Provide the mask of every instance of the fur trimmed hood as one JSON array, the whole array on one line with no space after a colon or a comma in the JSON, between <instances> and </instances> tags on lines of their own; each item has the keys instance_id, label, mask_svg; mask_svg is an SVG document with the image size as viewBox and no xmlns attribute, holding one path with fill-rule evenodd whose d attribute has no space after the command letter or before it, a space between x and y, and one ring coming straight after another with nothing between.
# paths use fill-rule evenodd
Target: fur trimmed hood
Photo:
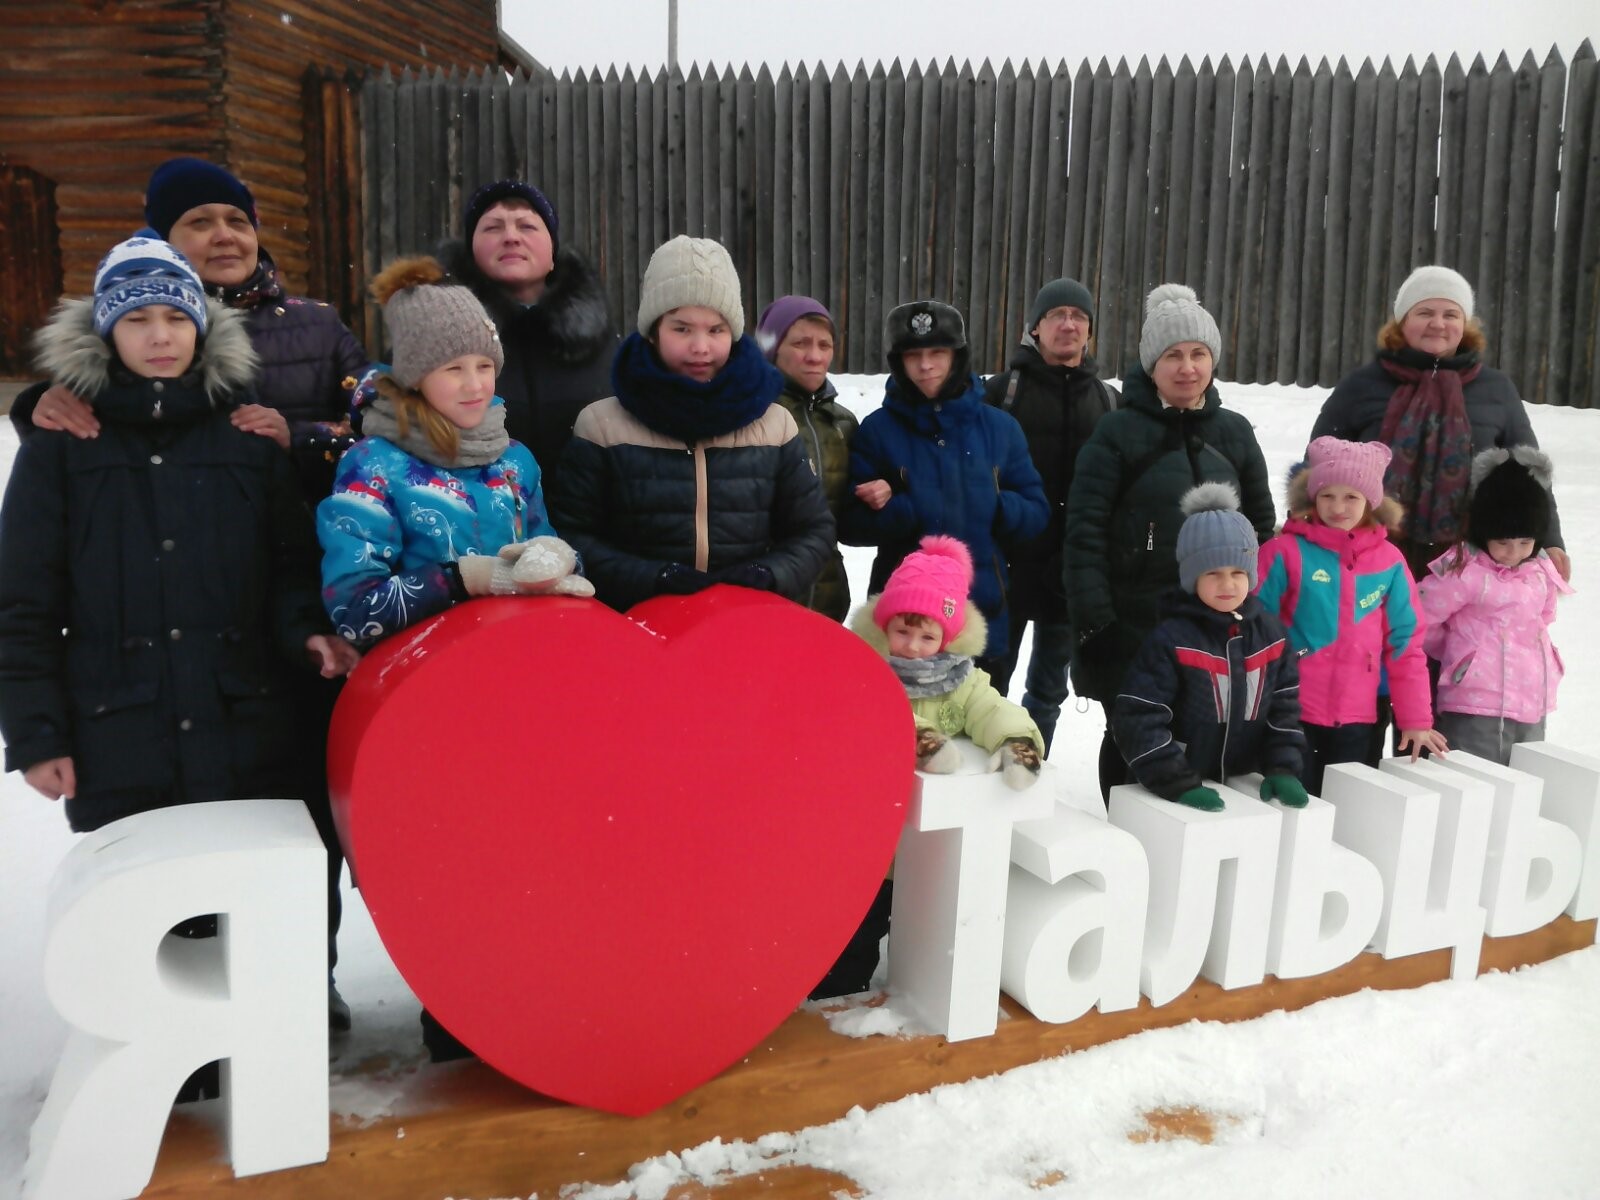
<instances>
[{"instance_id":1,"label":"fur trimmed hood","mask_svg":"<svg viewBox=\"0 0 1600 1200\"><path fill-rule=\"evenodd\" d=\"M1286 498L1289 520L1307 517L1314 512L1315 506L1309 492L1310 467L1302 463L1293 468L1289 478ZM1404 508L1394 497L1386 494L1382 503L1374 511L1375 520L1393 535L1399 534L1404 518Z\"/></svg>"},{"instance_id":2,"label":"fur trimmed hood","mask_svg":"<svg viewBox=\"0 0 1600 1200\"><path fill-rule=\"evenodd\" d=\"M92 300L63 298L34 338L35 361L39 371L54 383L62 384L79 396L91 401L111 386L115 354L110 343L95 332ZM209 330L197 348L201 375L198 382L214 401L250 390L257 378L260 364L250 338L244 315L209 297L206 302Z\"/></svg>"},{"instance_id":3,"label":"fur trimmed hood","mask_svg":"<svg viewBox=\"0 0 1600 1200\"><path fill-rule=\"evenodd\" d=\"M983 654L987 638L987 622L978 607L969 598L965 607L965 623L961 632L944 648L944 652L972 657ZM889 654L887 635L874 621L872 616L881 593L870 595L850 620L850 628L861 637L878 653L887 660Z\"/></svg>"},{"instance_id":4,"label":"fur trimmed hood","mask_svg":"<svg viewBox=\"0 0 1600 1200\"><path fill-rule=\"evenodd\" d=\"M504 339L510 337L512 325L523 318L536 324L557 360L566 365L586 363L616 340L604 284L591 264L573 249L560 247L538 303L527 309L513 301L479 269L466 242L458 239L440 243L435 255L452 281L465 285L478 297Z\"/></svg>"}]
</instances>

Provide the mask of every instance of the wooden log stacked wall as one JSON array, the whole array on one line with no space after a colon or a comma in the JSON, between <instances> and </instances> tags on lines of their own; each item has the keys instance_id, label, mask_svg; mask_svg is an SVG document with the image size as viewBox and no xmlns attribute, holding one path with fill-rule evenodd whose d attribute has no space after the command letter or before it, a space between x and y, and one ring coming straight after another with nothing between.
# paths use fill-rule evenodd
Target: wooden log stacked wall
<instances>
[{"instance_id":1,"label":"wooden log stacked wall","mask_svg":"<svg viewBox=\"0 0 1600 1200\"><path fill-rule=\"evenodd\" d=\"M8 3L5 11L6 69L0 72L0 162L30 168L55 183L64 288L76 294L91 290L95 266L110 245L132 233L141 223L143 189L153 165L177 153L221 160L223 152L221 31L217 3L195 4L177 0L121 0L115 3L42 0L36 3Z\"/></svg>"},{"instance_id":2,"label":"wooden log stacked wall","mask_svg":"<svg viewBox=\"0 0 1600 1200\"><path fill-rule=\"evenodd\" d=\"M1145 293L1167 278L1192 284L1223 328L1223 379L1327 386L1368 357L1396 286L1413 265L1436 261L1458 267L1476 286L1493 362L1510 373L1528 399L1585 406L1600 405L1600 98L1593 47L1585 41L1569 66L1554 51L1542 62L1361 64L1270 61L1000 66L951 63L769 70L694 68L686 75L585 72L544 80L462 73L372 76L362 89L367 213L365 269L456 229L462 198L486 179L513 173L538 182L558 208L564 241L587 250L602 271L619 325L629 327L644 263L655 246L676 232L713 236L727 244L745 281L748 316L785 291L810 292L838 316L840 369L882 371L882 315L897 302L931 294L964 310L977 368L1003 366L1039 282L1063 273L1083 279L1097 294L1096 355L1113 372L1135 358Z\"/></svg>"},{"instance_id":3,"label":"wooden log stacked wall","mask_svg":"<svg viewBox=\"0 0 1600 1200\"><path fill-rule=\"evenodd\" d=\"M54 183L64 290L80 294L91 289L94 269L107 247L141 225L143 189L154 166L173 155L188 154L222 163L250 184L257 198L263 241L276 259L290 289L341 296L365 276L365 263L342 247L360 245L358 237L329 238L351 215L349 184L359 180L361 142L352 102L332 139L307 135L305 73L312 65L364 71L386 63L488 65L500 57L496 4L489 0L365 0L359 5L324 5L296 0L5 0L6 68L0 72L0 166L30 169ZM308 202L308 139L318 155L317 186L343 167L341 184ZM9 371L21 342L9 331L3 352Z\"/></svg>"}]
</instances>

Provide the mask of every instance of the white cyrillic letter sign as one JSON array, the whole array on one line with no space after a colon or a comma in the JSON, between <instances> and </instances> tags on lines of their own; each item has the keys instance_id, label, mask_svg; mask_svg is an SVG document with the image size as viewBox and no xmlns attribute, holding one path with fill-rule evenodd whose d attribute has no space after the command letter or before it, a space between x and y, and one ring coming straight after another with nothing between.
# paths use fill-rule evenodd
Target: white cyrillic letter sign
<instances>
[{"instance_id":1,"label":"white cyrillic letter sign","mask_svg":"<svg viewBox=\"0 0 1600 1200\"><path fill-rule=\"evenodd\" d=\"M1513 746L1512 768L1530 773L1544 780L1544 792L1541 808L1542 815L1571 829L1579 840L1582 857L1578 886L1565 911L1576 921L1600 917L1600 758L1547 743L1530 743Z\"/></svg>"},{"instance_id":2,"label":"white cyrillic letter sign","mask_svg":"<svg viewBox=\"0 0 1600 1200\"><path fill-rule=\"evenodd\" d=\"M1440 766L1488 783L1493 790L1493 809L1481 898L1487 913L1486 933L1497 938L1524 933L1549 923L1567 906L1577 887L1581 854L1577 836L1565 826L1539 817L1543 784L1539 777L1455 750L1440 762Z\"/></svg>"},{"instance_id":3,"label":"white cyrillic letter sign","mask_svg":"<svg viewBox=\"0 0 1600 1200\"><path fill-rule=\"evenodd\" d=\"M1374 863L1383 879L1385 899L1374 943L1384 958L1397 958L1446 947L1452 948L1452 979L1475 978L1486 917L1479 901L1492 804L1489 787L1459 774L1447 772L1426 760L1415 763L1389 758L1380 772L1356 763L1328 766L1322 796L1336 807L1334 839Z\"/></svg>"},{"instance_id":4,"label":"white cyrillic letter sign","mask_svg":"<svg viewBox=\"0 0 1600 1200\"><path fill-rule=\"evenodd\" d=\"M1281 810L1252 796L1215 784L1226 805L1221 812L1204 812L1161 799L1133 784L1111 789L1110 822L1130 832L1142 844L1149 864L1150 892L1141 984L1144 994L1158 1007L1185 991L1200 973L1229 989L1260 983L1264 978L1281 823Z\"/></svg>"},{"instance_id":5,"label":"white cyrillic letter sign","mask_svg":"<svg viewBox=\"0 0 1600 1200\"><path fill-rule=\"evenodd\" d=\"M1041 1020L1054 1023L1070 1022L1097 1005L1102 1013L1128 1009L1138 1005L1142 945L1150 874L1142 848L1130 834L1107 823L1103 813L1092 815L1060 803L1051 817L1017 824L1012 835L1012 863L1007 901L1001 987Z\"/></svg>"},{"instance_id":6,"label":"white cyrillic letter sign","mask_svg":"<svg viewBox=\"0 0 1600 1200\"><path fill-rule=\"evenodd\" d=\"M997 773L987 772L984 755L964 739L957 739L970 763L980 763L980 774L918 775L918 784L896 857L889 952L889 983L899 1002L923 1024L953 1041L991 1035L996 1029L1002 943L1013 822L1049 816L1054 806L1051 766L1044 764L1040 781L1025 791L1012 791Z\"/></svg>"},{"instance_id":7,"label":"white cyrillic letter sign","mask_svg":"<svg viewBox=\"0 0 1600 1200\"><path fill-rule=\"evenodd\" d=\"M234 1173L246 1175L323 1161L329 1147L325 851L303 804L286 799L181 805L128 817L85 836L69 853L52 879L44 975L50 1001L73 1028L32 1134L25 1195L85 1200L133 1198L148 1184L174 1096L190 1072L222 1058L223 1111ZM187 941L168 934L180 922L209 913L220 913L218 937Z\"/></svg>"},{"instance_id":8,"label":"white cyrillic letter sign","mask_svg":"<svg viewBox=\"0 0 1600 1200\"><path fill-rule=\"evenodd\" d=\"M1301 810L1277 806L1283 817L1266 971L1279 979L1308 977L1328 972L1350 961L1366 947L1376 929L1383 905L1383 882L1371 861L1333 842L1335 808L1314 795ZM1259 795L1260 776L1252 774L1229 780L1230 785L1248 795Z\"/></svg>"}]
</instances>

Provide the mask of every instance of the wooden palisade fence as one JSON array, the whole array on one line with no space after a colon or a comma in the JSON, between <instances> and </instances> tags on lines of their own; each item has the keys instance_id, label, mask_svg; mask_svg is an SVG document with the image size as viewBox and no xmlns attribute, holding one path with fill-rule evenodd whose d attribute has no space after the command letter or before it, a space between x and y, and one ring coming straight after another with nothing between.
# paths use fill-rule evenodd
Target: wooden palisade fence
<instances>
[{"instance_id":1,"label":"wooden palisade fence","mask_svg":"<svg viewBox=\"0 0 1600 1200\"><path fill-rule=\"evenodd\" d=\"M882 371L882 315L897 302L924 295L950 300L967 314L976 368L997 370L1020 334L1027 306L1040 282L1065 273L1087 282L1098 297L1097 356L1113 372L1136 355L1143 294L1161 280L1189 282L1220 321L1224 342L1220 374L1231 381L1329 385L1369 356L1397 284L1414 265L1435 261L1458 267L1475 285L1493 362L1509 372L1529 400L1600 406L1600 93L1594 49L1586 40L1569 66L1557 55L1493 64L1349 65L1189 63L982 67L761 70L510 78L501 73L369 75L355 98L327 76L321 90L344 115L324 141L331 193L349 184L350 121L361 123L363 240L328 293L353 303L356 276L458 232L464 200L479 183L510 175L535 181L557 205L562 237L593 255L622 329L631 327L641 272L654 246L680 231L723 240L741 271L750 311L791 290L822 298L839 318L841 371Z\"/></svg>"}]
</instances>

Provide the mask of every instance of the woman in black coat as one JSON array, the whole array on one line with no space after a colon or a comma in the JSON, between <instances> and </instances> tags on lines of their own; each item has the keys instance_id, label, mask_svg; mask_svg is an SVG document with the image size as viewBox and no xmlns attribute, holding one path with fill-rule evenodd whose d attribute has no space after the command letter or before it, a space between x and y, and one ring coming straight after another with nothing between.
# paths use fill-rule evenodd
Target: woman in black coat
<instances>
[{"instance_id":1,"label":"woman in black coat","mask_svg":"<svg viewBox=\"0 0 1600 1200\"><path fill-rule=\"evenodd\" d=\"M611 361L617 342L602 281L584 257L559 243L557 215L549 200L537 188L516 180L503 180L481 187L469 201L464 222L466 240L442 243L436 255L453 279L470 287L496 324L506 359L495 388L505 403L507 432L534 454L547 488L583 407L611 394Z\"/></svg>"},{"instance_id":2,"label":"woman in black coat","mask_svg":"<svg viewBox=\"0 0 1600 1200\"><path fill-rule=\"evenodd\" d=\"M1351 441L1383 441L1393 453L1384 488L1405 507L1405 523L1397 541L1415 578L1423 579L1429 564L1463 535L1471 459L1485 448L1538 447L1527 411L1511 379L1480 361L1488 340L1474 313L1474 293L1466 278L1445 266L1417 267L1398 289L1390 319L1379 332L1377 358L1344 377L1325 401L1311 433L1311 440L1327 435ZM1564 578L1570 578L1570 566L1554 509L1545 549Z\"/></svg>"},{"instance_id":3,"label":"woman in black coat","mask_svg":"<svg viewBox=\"0 0 1600 1200\"><path fill-rule=\"evenodd\" d=\"M1071 623L1079 639L1071 668L1077 694L1099 700L1108 713L1135 655L1160 618L1160 597L1178 585L1177 537L1184 520L1179 501L1195 485L1207 482L1228 483L1239 493L1241 510L1262 541L1272 535L1275 517L1264 457L1251 425L1244 417L1223 407L1213 380L1221 339L1215 322L1187 287L1167 283L1149 294L1140 344L1140 362L1125 371L1122 406L1100 419L1078 458L1067 502L1064 560ZM1126 767L1108 727L1101 746L1099 769L1102 794L1127 780Z\"/></svg>"}]
</instances>

